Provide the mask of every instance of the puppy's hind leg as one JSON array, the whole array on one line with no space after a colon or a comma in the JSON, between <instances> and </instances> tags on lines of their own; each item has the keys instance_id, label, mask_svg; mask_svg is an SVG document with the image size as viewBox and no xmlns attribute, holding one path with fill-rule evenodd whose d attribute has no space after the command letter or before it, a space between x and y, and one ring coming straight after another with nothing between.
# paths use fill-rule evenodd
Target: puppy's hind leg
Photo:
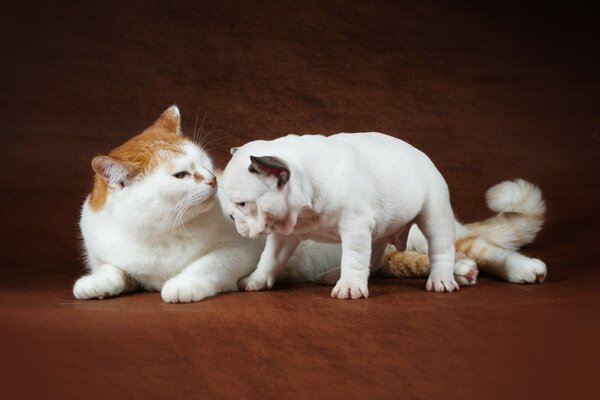
<instances>
[{"instance_id":1,"label":"puppy's hind leg","mask_svg":"<svg viewBox=\"0 0 600 400\"><path fill-rule=\"evenodd\" d=\"M428 241L428 253L431 266L431 271L426 284L427 291L446 292L451 292L455 290L459 290L459 286L453 275L455 259L455 250L454 243L455 231L454 218L447 192L444 195L440 193L438 197L434 202L430 200L426 202L417 220L417 224Z\"/></svg>"}]
</instances>

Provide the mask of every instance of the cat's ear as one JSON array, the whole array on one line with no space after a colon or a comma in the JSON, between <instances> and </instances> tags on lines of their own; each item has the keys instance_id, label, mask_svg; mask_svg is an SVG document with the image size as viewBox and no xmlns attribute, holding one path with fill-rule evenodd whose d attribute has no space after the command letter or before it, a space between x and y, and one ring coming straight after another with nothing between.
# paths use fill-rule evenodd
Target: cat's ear
<instances>
[{"instance_id":1,"label":"cat's ear","mask_svg":"<svg viewBox=\"0 0 600 400\"><path fill-rule=\"evenodd\" d=\"M125 186L131 175L133 170L133 165L128 162L122 162L108 156L97 156L92 161L92 167L96 173L109 185L116 185Z\"/></svg>"},{"instance_id":2,"label":"cat's ear","mask_svg":"<svg viewBox=\"0 0 600 400\"><path fill-rule=\"evenodd\" d=\"M163 128L169 132L179 134L181 133L180 124L180 112L177 106L173 105L164 111L156 121L153 125L159 127Z\"/></svg>"},{"instance_id":3,"label":"cat's ear","mask_svg":"<svg viewBox=\"0 0 600 400\"><path fill-rule=\"evenodd\" d=\"M230 150L230 155L232 155L232 156L236 153L239 148L237 147L232 147Z\"/></svg>"},{"instance_id":4,"label":"cat's ear","mask_svg":"<svg viewBox=\"0 0 600 400\"><path fill-rule=\"evenodd\" d=\"M277 179L277 185L280 189L289 181L290 175L289 167L279 158L271 156L264 156L260 157L250 156L251 163L248 169L251 173L255 173L273 177Z\"/></svg>"}]
</instances>

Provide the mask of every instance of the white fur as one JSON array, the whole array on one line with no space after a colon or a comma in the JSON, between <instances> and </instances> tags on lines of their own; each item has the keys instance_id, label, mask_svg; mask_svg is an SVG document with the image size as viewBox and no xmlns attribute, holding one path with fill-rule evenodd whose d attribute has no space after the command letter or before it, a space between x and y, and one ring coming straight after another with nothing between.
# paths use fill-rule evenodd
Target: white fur
<instances>
[{"instance_id":1,"label":"white fur","mask_svg":"<svg viewBox=\"0 0 600 400\"><path fill-rule=\"evenodd\" d=\"M375 269L380 267L387 243L394 243L399 250L404 250L410 224L416 221L428 238L431 272L426 286L428 290L451 291L459 288L453 276L454 264L454 221L446 183L429 158L423 153L401 140L376 132L353 134L288 136L271 141L255 141L240 147L234 154L225 171L223 179L225 190L231 202L229 212L235 219L237 231L248 238L268 234L266 245L256 270L240 284L248 290L259 290L271 287L280 271L301 241L305 239L327 242L342 242L341 276L332 292L332 297L343 298L368 297L367 283L370 266ZM273 175L249 172L252 157L274 156L283 161L289 170L289 181L283 185Z\"/></svg>"}]
</instances>

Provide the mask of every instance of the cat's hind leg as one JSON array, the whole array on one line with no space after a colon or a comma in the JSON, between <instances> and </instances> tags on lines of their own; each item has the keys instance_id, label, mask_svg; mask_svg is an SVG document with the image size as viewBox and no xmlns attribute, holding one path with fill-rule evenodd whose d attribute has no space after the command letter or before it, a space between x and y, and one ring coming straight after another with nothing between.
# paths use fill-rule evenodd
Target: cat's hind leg
<instances>
[{"instance_id":1,"label":"cat's hind leg","mask_svg":"<svg viewBox=\"0 0 600 400\"><path fill-rule=\"evenodd\" d=\"M463 253L457 252L455 257L454 276L456 280L460 286L466 286L475 285L476 283L479 271L478 270L477 263L472 259L468 257Z\"/></svg>"},{"instance_id":2,"label":"cat's hind leg","mask_svg":"<svg viewBox=\"0 0 600 400\"><path fill-rule=\"evenodd\" d=\"M476 237L457 240L457 249L463 252L476 261L480 269L492 275L513 283L542 283L546 277L547 270L545 263L538 259L527 257L514 251L508 250L487 239Z\"/></svg>"},{"instance_id":3,"label":"cat's hind leg","mask_svg":"<svg viewBox=\"0 0 600 400\"><path fill-rule=\"evenodd\" d=\"M102 264L90 274L82 277L77 280L74 286L73 291L75 298L83 300L92 299L103 299L121 294L121 293L135 289L136 285L131 277L123 270L110 264Z\"/></svg>"},{"instance_id":4,"label":"cat's hind leg","mask_svg":"<svg viewBox=\"0 0 600 400\"><path fill-rule=\"evenodd\" d=\"M429 260L428 255L413 251L407 251L399 252L390 248L386 255L384 263L380 271L381 276L396 278L423 278L428 276L430 272ZM479 273L476 262L465 255L461 253L456 253L454 268L454 277L460 286L468 286L476 284L477 277Z\"/></svg>"}]
</instances>

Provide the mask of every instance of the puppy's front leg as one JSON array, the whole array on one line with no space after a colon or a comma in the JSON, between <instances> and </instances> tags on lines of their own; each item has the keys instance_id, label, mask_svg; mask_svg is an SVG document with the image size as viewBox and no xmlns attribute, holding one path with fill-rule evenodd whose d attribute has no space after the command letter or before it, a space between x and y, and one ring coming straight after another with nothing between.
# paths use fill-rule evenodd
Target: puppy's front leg
<instances>
[{"instance_id":1,"label":"puppy's front leg","mask_svg":"<svg viewBox=\"0 0 600 400\"><path fill-rule=\"evenodd\" d=\"M362 297L368 298L368 280L370 268L372 237L368 224L364 224L353 222L349 224L340 225L340 234L342 245L341 274L340 278L331 293L331 298L346 299L358 299Z\"/></svg>"},{"instance_id":2,"label":"puppy's front leg","mask_svg":"<svg viewBox=\"0 0 600 400\"><path fill-rule=\"evenodd\" d=\"M289 235L286 236L274 233L267 236L266 244L256 269L252 274L247 277L240 280L238 284L240 290L251 291L257 291L267 289L271 289L275 283L276 277L281 268L285 265L298 246L300 242L295 236Z\"/></svg>"}]
</instances>

